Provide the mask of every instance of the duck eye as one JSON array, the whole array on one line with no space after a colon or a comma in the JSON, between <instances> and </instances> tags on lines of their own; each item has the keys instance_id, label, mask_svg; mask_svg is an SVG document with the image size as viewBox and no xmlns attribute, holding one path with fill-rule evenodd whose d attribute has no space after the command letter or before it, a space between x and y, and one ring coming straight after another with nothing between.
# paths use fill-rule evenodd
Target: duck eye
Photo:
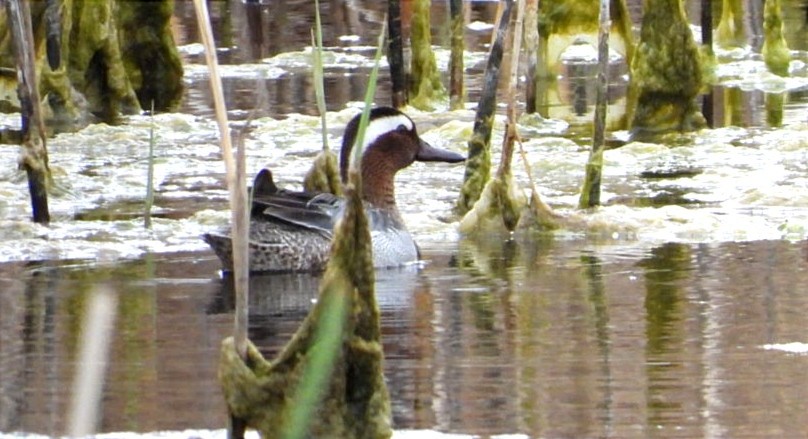
<instances>
[{"instance_id":1,"label":"duck eye","mask_svg":"<svg viewBox=\"0 0 808 439\"><path fill-rule=\"evenodd\" d=\"M407 127L403 124L401 124L395 129L398 131L404 132L409 131Z\"/></svg>"}]
</instances>

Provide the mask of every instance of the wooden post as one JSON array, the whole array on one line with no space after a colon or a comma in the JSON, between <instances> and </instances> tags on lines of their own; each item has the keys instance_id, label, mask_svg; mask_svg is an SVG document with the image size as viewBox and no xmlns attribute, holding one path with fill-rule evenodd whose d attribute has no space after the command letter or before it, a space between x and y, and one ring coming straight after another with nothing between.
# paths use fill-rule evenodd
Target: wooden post
<instances>
[{"instance_id":1,"label":"wooden post","mask_svg":"<svg viewBox=\"0 0 808 439\"><path fill-rule=\"evenodd\" d=\"M18 93L21 105L23 150L19 165L26 170L34 222L48 225L50 219L47 195L47 187L50 176L44 125L41 114L40 105L41 100L37 86L30 10L27 0L6 0L6 5L17 67ZM35 128L33 136L31 127Z\"/></svg>"},{"instance_id":2,"label":"wooden post","mask_svg":"<svg viewBox=\"0 0 808 439\"><path fill-rule=\"evenodd\" d=\"M392 106L396 108L400 108L407 105L408 99L406 74L403 56L403 44L401 26L401 9L399 0L389 0L388 9L388 60L390 71L392 86Z\"/></svg>"},{"instance_id":3,"label":"wooden post","mask_svg":"<svg viewBox=\"0 0 808 439\"><path fill-rule=\"evenodd\" d=\"M610 0L600 0L599 38L598 43L598 64L597 91L592 148L586 168L586 174L579 202L579 208L589 208L600 204L601 182L605 133L605 123L607 108L608 62L608 55L609 47L608 43L609 31L611 24L609 6Z\"/></svg>"}]
</instances>

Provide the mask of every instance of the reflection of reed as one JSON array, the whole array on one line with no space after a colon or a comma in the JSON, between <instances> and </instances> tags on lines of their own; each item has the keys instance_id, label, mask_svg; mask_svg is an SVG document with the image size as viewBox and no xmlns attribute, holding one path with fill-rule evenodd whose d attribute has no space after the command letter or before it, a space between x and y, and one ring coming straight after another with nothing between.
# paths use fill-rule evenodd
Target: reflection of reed
<instances>
[{"instance_id":1,"label":"reflection of reed","mask_svg":"<svg viewBox=\"0 0 808 439\"><path fill-rule=\"evenodd\" d=\"M0 334L0 431L14 431L19 429L19 414L23 403L22 390L25 386L27 367L24 354L24 337L19 328L24 328L25 310L24 302L25 296L24 291L25 285L23 281L19 279L19 273L12 269L10 274L4 269L0 278ZM13 268L16 264L10 264Z\"/></svg>"}]
</instances>

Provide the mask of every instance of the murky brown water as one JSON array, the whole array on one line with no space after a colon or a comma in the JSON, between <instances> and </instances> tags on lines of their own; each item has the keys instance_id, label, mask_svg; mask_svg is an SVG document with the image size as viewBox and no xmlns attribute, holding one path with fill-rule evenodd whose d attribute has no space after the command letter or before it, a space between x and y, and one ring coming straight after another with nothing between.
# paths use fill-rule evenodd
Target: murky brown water
<instances>
[{"instance_id":1,"label":"murky brown water","mask_svg":"<svg viewBox=\"0 0 808 439\"><path fill-rule=\"evenodd\" d=\"M423 270L379 271L377 291L382 311L386 367L397 429L422 429L479 434L523 433L533 437L803 437L808 428L808 357L765 347L806 340L808 261L805 245L774 241L691 246L670 243L647 251L575 241L543 239L526 243L500 242L435 245L423 249L430 262ZM102 431L148 431L220 428L225 425L224 408L215 376L218 343L232 328L232 290L214 275L218 262L207 256L170 254L110 267L33 264L0 266L0 320L0 432L24 431L50 435L63 435L81 313L89 290L102 281L118 292L120 303L104 397ZM312 303L317 281L308 275L256 277L251 288L250 338L270 355L287 339Z\"/></svg>"},{"instance_id":2,"label":"murky brown water","mask_svg":"<svg viewBox=\"0 0 808 439\"><path fill-rule=\"evenodd\" d=\"M377 293L382 311L386 366L396 428L486 435L522 433L531 437L750 437L804 437L808 428L808 294L808 248L805 241L761 240L748 242L648 243L629 238L594 240L561 234L557 237L520 238L515 242L493 237L487 242L422 237L422 249L429 262L424 268L378 272ZM210 251L151 254L123 262L134 253L101 246L96 259L0 263L0 433L26 432L55 436L64 434L85 304L94 287L107 284L118 294L119 304L102 406L101 432L147 432L220 429L225 425L224 406L215 376L218 344L231 331L233 299L229 281L218 277L219 264ZM211 2L223 62L241 66L309 45L310 1L276 2L254 8L235 2ZM796 158L789 164L771 163L789 179L765 184L761 203L729 197L728 210L750 211L740 221L765 217L764 225L777 221L790 236L803 236L802 182L793 174L803 170L799 143L785 149L763 149L766 133L724 134L739 161L706 158L727 149L694 149L693 166L756 170L755 179L768 172L753 166L762 159L741 148ZM255 277L251 283L250 338L270 356L290 337L315 298L317 278L305 274ZM375 31L383 15L383 2L331 1L326 3L324 44L343 54L375 44ZM266 115L315 114L309 69L301 67L259 80L269 90ZM717 96L719 125L766 127L762 91L723 89ZM222 210L221 191L191 172L186 184L165 183L162 204L182 203L180 218L192 207ZM363 98L366 66L359 64L331 68L325 77L330 111ZM628 169L609 163L618 180L607 189L639 200L637 182L623 182L654 160L656 152L626 150L616 154ZM255 79L241 71L224 79L233 118L240 118L259 101ZM566 78L558 114L589 118L589 108L576 115L574 104L595 99L583 76ZM177 138L181 149L170 166L219 160L209 141ZM789 44L807 61L803 1L786 3ZM182 113L210 115L206 78L190 74ZM109 231L77 231L65 234L96 256L92 242L106 242L107 235L141 229L127 222ZM695 197L694 209L723 201L724 188L682 183L683 196ZM177 2L176 28L182 45L197 41L191 2ZM564 166L543 183L550 194L563 199L579 181L553 175L575 173ZM805 121L806 91L789 93L784 122ZM490 22L495 4L475 1L468 19ZM103 150L139 162L134 140ZM468 46L482 51L489 33L469 33ZM429 197L417 188L402 188L398 195L421 201ZM483 64L470 68L469 103L476 100L475 78ZM726 228L756 236L733 215ZM436 1L433 23L445 22L445 5ZM386 103L390 85L383 80L376 101ZM437 44L445 44L445 28L434 25ZM682 166L674 151L658 161ZM430 171L436 186L452 174ZM645 182L649 197L659 195L654 182ZM774 220L756 212L780 209ZM669 236L699 232L698 224ZM57 241L50 234L33 230L44 241ZM142 231L132 239L161 239ZM713 177L707 179L738 179L732 172ZM13 232L31 241L28 227ZM190 123L202 138L213 134ZM248 23L260 23L267 33L259 33ZM343 35L358 35L358 40L340 40Z\"/></svg>"}]
</instances>

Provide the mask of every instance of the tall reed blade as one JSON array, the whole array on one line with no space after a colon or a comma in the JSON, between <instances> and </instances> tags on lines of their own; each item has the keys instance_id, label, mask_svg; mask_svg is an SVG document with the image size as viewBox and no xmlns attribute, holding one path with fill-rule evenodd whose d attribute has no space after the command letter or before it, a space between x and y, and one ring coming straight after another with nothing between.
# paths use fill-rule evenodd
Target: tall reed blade
<instances>
[{"instance_id":1,"label":"tall reed blade","mask_svg":"<svg viewBox=\"0 0 808 439\"><path fill-rule=\"evenodd\" d=\"M149 145L147 171L147 189L145 202L144 223L144 227L148 229L151 228L151 212L154 200L154 155L155 139L154 108L154 100L151 103L151 110L149 134Z\"/></svg>"}]
</instances>

